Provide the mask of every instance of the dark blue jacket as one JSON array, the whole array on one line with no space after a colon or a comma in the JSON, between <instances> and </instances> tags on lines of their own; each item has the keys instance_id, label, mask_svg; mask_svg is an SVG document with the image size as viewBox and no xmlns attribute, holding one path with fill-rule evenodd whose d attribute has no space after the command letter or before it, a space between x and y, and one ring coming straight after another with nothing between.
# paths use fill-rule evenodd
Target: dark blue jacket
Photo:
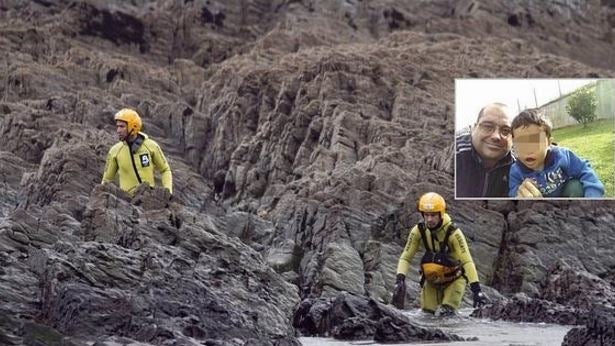
<instances>
[{"instance_id":1,"label":"dark blue jacket","mask_svg":"<svg viewBox=\"0 0 615 346\"><path fill-rule=\"evenodd\" d=\"M456 160L455 164L456 198L475 197L507 197L508 187L508 176L510 167L514 161L510 152L492 168L488 169L484 168L480 157L472 146L470 134L464 134L456 137Z\"/></svg>"},{"instance_id":2,"label":"dark blue jacket","mask_svg":"<svg viewBox=\"0 0 615 346\"><path fill-rule=\"evenodd\" d=\"M604 193L604 186L586 160L582 160L571 151L569 149L557 146L551 146L548 150L545 160L545 165L543 171L534 171L528 168L519 161L512 165L510 172L509 196L515 197L519 186L525 178L531 178L544 197L560 197L565 183L572 179L578 179L581 183L583 187L585 197L602 197Z\"/></svg>"}]
</instances>

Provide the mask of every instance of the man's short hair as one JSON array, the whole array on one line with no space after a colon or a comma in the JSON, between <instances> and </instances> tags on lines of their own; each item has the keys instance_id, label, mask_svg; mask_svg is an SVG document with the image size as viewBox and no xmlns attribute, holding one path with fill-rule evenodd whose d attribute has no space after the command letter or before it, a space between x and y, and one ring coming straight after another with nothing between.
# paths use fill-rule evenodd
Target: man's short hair
<instances>
[{"instance_id":1,"label":"man's short hair","mask_svg":"<svg viewBox=\"0 0 615 346\"><path fill-rule=\"evenodd\" d=\"M536 108L531 108L523 111L513 119L511 126L513 130L520 127L525 127L531 125L537 125L543 128L548 138L552 137L551 136L552 124L548 117L545 116L543 112Z\"/></svg>"},{"instance_id":2,"label":"man's short hair","mask_svg":"<svg viewBox=\"0 0 615 346\"><path fill-rule=\"evenodd\" d=\"M507 113L506 111L508 108L509 107L505 104L497 102L493 103L491 103L485 106L479 111L478 116L476 122L477 125L484 114L485 110L490 107L498 107L504 110L505 113Z\"/></svg>"}]
</instances>

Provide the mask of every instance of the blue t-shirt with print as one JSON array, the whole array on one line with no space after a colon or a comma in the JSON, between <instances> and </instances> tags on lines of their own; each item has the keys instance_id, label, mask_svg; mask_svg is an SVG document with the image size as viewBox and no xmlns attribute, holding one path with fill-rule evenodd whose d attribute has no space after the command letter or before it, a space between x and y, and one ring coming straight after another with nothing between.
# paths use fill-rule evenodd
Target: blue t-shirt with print
<instances>
[{"instance_id":1,"label":"blue t-shirt with print","mask_svg":"<svg viewBox=\"0 0 615 346\"><path fill-rule=\"evenodd\" d=\"M544 197L560 197L564 186L566 182L572 179L578 179L582 185L585 197L602 197L604 193L604 186L586 160L581 159L567 148L552 145L548 150L545 160L545 165L543 171L534 171L526 167L521 161L517 160L511 167L509 175L509 197L515 197L517 193L517 189L526 178L531 178Z\"/></svg>"}]
</instances>

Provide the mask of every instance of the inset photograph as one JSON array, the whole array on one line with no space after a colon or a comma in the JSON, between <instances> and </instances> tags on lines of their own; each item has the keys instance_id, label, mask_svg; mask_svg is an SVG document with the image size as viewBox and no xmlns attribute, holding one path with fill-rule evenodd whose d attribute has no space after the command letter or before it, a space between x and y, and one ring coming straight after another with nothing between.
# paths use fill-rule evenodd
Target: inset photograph
<instances>
[{"instance_id":1,"label":"inset photograph","mask_svg":"<svg viewBox=\"0 0 615 346\"><path fill-rule=\"evenodd\" d=\"M455 199L538 199L544 198L567 199L615 199L615 79L455 79Z\"/></svg>"}]
</instances>

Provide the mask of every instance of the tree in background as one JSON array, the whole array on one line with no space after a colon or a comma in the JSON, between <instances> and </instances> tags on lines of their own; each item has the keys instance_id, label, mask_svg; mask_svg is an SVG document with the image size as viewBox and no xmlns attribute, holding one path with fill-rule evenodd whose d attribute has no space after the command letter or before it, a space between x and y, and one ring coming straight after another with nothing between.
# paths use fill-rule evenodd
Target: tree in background
<instances>
[{"instance_id":1,"label":"tree in background","mask_svg":"<svg viewBox=\"0 0 615 346\"><path fill-rule=\"evenodd\" d=\"M595 92L591 85L587 85L576 90L568 99L566 107L568 114L584 127L589 123L596 119L595 111L597 107Z\"/></svg>"}]
</instances>

